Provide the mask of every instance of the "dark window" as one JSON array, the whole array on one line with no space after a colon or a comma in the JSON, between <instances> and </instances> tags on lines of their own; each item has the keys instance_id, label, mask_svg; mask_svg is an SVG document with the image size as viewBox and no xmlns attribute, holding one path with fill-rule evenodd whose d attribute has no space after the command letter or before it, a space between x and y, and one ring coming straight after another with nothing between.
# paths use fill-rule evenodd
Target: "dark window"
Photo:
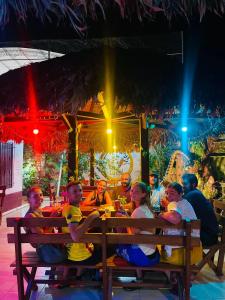
<instances>
[{"instance_id":1,"label":"dark window","mask_svg":"<svg viewBox=\"0 0 225 300\"><path fill-rule=\"evenodd\" d=\"M12 187L13 179L13 143L0 143L0 185L5 185L7 189L8 188Z\"/></svg>"}]
</instances>

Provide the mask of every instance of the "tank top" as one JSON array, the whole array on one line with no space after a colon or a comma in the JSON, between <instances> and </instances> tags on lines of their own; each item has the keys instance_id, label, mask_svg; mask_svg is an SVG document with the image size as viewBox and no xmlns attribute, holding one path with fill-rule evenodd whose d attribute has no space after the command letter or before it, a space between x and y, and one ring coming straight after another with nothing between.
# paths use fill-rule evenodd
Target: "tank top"
<instances>
[{"instance_id":1,"label":"tank top","mask_svg":"<svg viewBox=\"0 0 225 300\"><path fill-rule=\"evenodd\" d=\"M99 196L96 191L95 189L94 194L92 198L92 200L96 200L95 206L96 204L96 206L105 205L106 203L105 191L103 192L102 197L102 201L100 201Z\"/></svg>"}]
</instances>

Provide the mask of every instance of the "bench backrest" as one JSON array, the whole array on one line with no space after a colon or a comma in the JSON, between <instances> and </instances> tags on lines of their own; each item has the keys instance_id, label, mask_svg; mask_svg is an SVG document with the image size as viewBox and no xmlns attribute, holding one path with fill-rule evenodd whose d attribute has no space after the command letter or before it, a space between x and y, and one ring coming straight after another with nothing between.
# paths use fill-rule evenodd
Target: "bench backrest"
<instances>
[{"instance_id":1,"label":"bench backrest","mask_svg":"<svg viewBox=\"0 0 225 300\"><path fill-rule=\"evenodd\" d=\"M138 219L128 218L107 218L105 219L96 219L91 226L100 229L100 233L86 233L82 236L81 241L85 241L90 238L94 239L98 243L100 243L100 236L106 235L108 243L114 243L114 238L116 243L125 243L124 238L126 235L126 243L133 244L143 242L166 245L165 244L180 246L185 246L185 240L189 235L191 238L191 246L195 246L199 245L199 238L190 236L193 229L200 229L200 220L190 221L182 221L180 224L176 225L171 224L163 220L157 219L150 219L142 218ZM34 227L56 227L58 228L67 226L66 219L62 217L51 217L47 218L7 218L7 226L19 229L23 227L29 228ZM41 243L64 243L73 242L69 234L56 233L42 234L27 234L21 232L21 243L34 243L33 239L37 240L41 238ZM121 228L121 227L125 228L130 227L153 231L156 229L178 229L184 231L183 235L172 235L142 234L115 233L110 233L112 228ZM9 241L13 243L15 232L14 230L14 234L8 234Z\"/></svg>"},{"instance_id":2,"label":"bench backrest","mask_svg":"<svg viewBox=\"0 0 225 300\"><path fill-rule=\"evenodd\" d=\"M55 244L69 243L74 242L71 237L70 234L58 233L33 234L32 233L28 234L22 232L21 228L44 227L54 227L58 228L67 226L66 219L62 217L61 218L58 217L52 218L7 218L7 227L14 227L14 234L8 234L8 243L15 243L19 241L20 244L27 243L41 244L46 243L46 244L50 243ZM80 242L92 242L98 244L102 244L104 236L100 233L86 233L81 237ZM103 223L99 220L95 220L92 225L99 228L103 228Z\"/></svg>"},{"instance_id":3,"label":"bench backrest","mask_svg":"<svg viewBox=\"0 0 225 300\"><path fill-rule=\"evenodd\" d=\"M191 234L193 229L197 229L200 230L200 220L192 221L182 221L180 224L176 225L171 224L163 220L157 219L151 219L141 218L137 219L129 218L108 218L106 224L107 232L114 228L128 228L126 227L138 228L145 231L155 232L157 228L162 230L169 229L179 229L183 231L183 235L168 235L148 234L139 234L117 233L106 233L107 239L107 243L112 244L124 244L122 243L131 244L140 244L147 243L155 245L167 245L182 246L186 247L188 239L191 247L200 245L200 237L192 237Z\"/></svg>"}]
</instances>

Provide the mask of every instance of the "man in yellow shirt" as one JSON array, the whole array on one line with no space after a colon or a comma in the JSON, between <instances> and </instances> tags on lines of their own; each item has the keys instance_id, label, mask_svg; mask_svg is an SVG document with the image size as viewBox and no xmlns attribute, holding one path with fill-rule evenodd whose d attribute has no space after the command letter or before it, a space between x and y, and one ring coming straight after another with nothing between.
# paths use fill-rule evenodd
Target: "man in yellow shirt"
<instances>
[{"instance_id":1,"label":"man in yellow shirt","mask_svg":"<svg viewBox=\"0 0 225 300\"><path fill-rule=\"evenodd\" d=\"M69 204L67 204L63 207L62 214L67 220L68 227L65 227L61 230L65 233L70 233L72 238L76 242L78 242L80 238L89 228L91 224L95 219L99 217L99 212L95 211L88 216L84 222L80 224L82 218L82 214L79 205L83 195L82 187L80 182L70 182L67 186L67 193ZM94 248L93 244L89 243L70 243L66 245L68 253L68 259L72 261L77 261L81 262L85 264L94 264L100 259L99 255L94 252Z\"/></svg>"}]
</instances>

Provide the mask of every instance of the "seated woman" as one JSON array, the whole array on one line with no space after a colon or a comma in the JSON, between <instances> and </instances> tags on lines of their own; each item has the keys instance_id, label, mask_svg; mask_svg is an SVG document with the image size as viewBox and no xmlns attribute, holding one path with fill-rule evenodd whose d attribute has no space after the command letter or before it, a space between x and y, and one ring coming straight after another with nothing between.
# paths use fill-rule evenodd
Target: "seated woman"
<instances>
[{"instance_id":1,"label":"seated woman","mask_svg":"<svg viewBox=\"0 0 225 300\"><path fill-rule=\"evenodd\" d=\"M130 263L139 266L152 266L160 262L160 256L158 250L155 245L147 244L139 245L120 245L117 250L117 255L122 257ZM147 187L144 183L138 182L131 187L131 200L133 203L135 208L130 218L155 218L150 208L150 201L148 195ZM132 234L142 233L143 234L152 234L152 231L143 231L139 229L135 228L128 228L128 232Z\"/></svg>"},{"instance_id":2,"label":"seated woman","mask_svg":"<svg viewBox=\"0 0 225 300\"><path fill-rule=\"evenodd\" d=\"M162 201L164 202L160 204L165 207L166 210L167 211L159 215L159 217L175 225L180 223L181 221L186 219L195 220L197 219L196 215L192 206L187 200L182 198L183 190L182 186L174 181L167 187L166 192L167 198ZM185 250L183 247L166 245L163 250L162 247L161 256L161 261L166 262L177 265L184 265L185 261ZM191 254L191 264L195 264L202 260L202 246L193 247ZM164 234L173 235L183 235L182 230L176 229L168 229L164 230ZM200 230L193 230L192 236L200 237Z\"/></svg>"},{"instance_id":3,"label":"seated woman","mask_svg":"<svg viewBox=\"0 0 225 300\"><path fill-rule=\"evenodd\" d=\"M107 187L107 182L104 180L100 180L97 185L97 189L89 193L88 195L82 204L82 205L91 206L98 206L108 204L108 205L112 205L112 201L110 196L106 189Z\"/></svg>"},{"instance_id":4,"label":"seated woman","mask_svg":"<svg viewBox=\"0 0 225 300\"><path fill-rule=\"evenodd\" d=\"M63 261L67 258L62 246L60 245L44 244L34 245L32 244L33 247L36 248L36 251L41 260L42 260L47 263L58 263ZM40 218L44 217L42 213L42 211L40 207L42 202L43 202L43 195L40 187L36 186L29 189L27 196L28 196L29 208L26 214L25 215L26 218L33 218L37 217ZM45 233L49 233L53 232L53 228L34 227L32 228L25 228L26 233L36 233L40 234ZM54 217L58 216L60 212L56 209L51 212L50 217Z\"/></svg>"}]
</instances>

